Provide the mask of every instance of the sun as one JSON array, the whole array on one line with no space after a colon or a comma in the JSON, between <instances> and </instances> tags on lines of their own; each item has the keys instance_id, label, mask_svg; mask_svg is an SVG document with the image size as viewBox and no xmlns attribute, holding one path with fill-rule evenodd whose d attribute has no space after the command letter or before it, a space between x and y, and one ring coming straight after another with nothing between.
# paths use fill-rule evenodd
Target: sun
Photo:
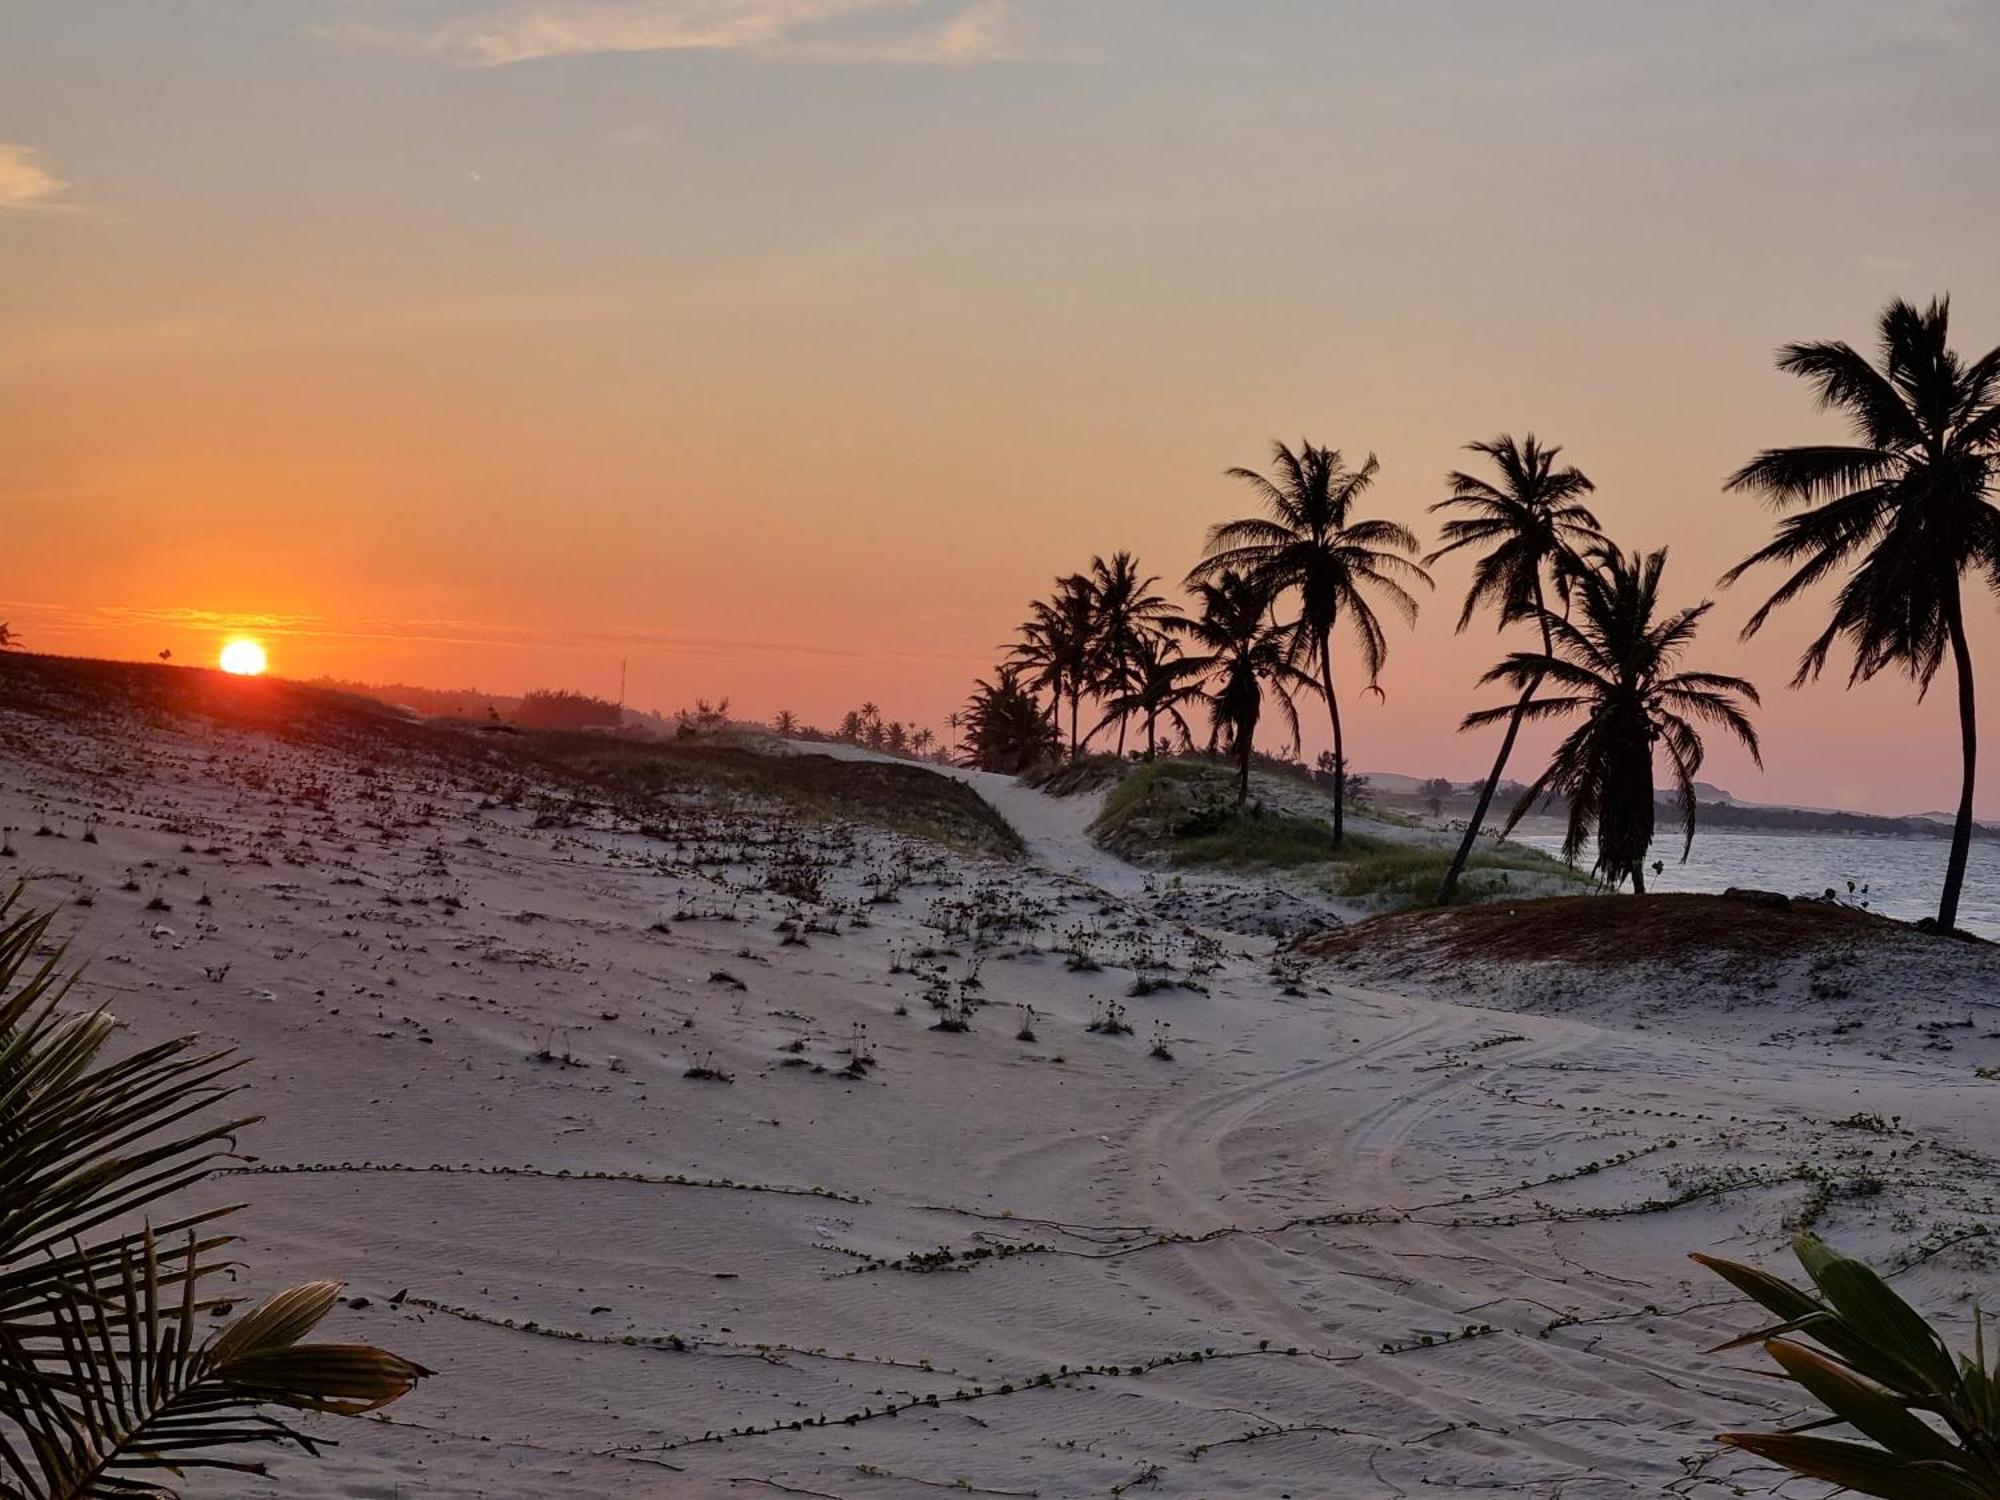
<instances>
[{"instance_id":1,"label":"sun","mask_svg":"<svg viewBox=\"0 0 2000 1500\"><path fill-rule=\"evenodd\" d=\"M237 675L252 676L264 674L268 664L265 650L257 641L246 638L234 638L225 643L220 652L219 665L222 671Z\"/></svg>"}]
</instances>

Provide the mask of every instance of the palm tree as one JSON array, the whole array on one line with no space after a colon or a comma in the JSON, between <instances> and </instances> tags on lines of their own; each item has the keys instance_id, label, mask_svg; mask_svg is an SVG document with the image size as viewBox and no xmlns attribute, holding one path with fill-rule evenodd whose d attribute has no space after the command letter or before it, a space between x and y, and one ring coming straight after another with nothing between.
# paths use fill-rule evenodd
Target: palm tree
<instances>
[{"instance_id":1,"label":"palm tree","mask_svg":"<svg viewBox=\"0 0 2000 1500\"><path fill-rule=\"evenodd\" d=\"M1712 604L1708 600L1659 619L1659 586L1667 549L1640 556L1607 544L1591 553L1588 567L1570 583L1578 620L1542 611L1553 649L1544 653L1514 652L1481 679L1522 689L1552 683L1557 693L1468 714L1462 729L1500 723L1515 715L1537 720L1581 714L1584 720L1559 743L1548 767L1523 794L1508 818L1504 836L1545 793L1560 794L1569 804L1564 857L1573 861L1594 834L1597 846L1596 871L1614 887L1630 876L1635 892L1644 893L1643 865L1655 831L1654 760L1656 745L1666 751L1685 833L1683 861L1691 847L1698 812L1693 782L1704 760L1704 744L1693 720L1721 726L1742 742L1761 767L1759 740L1739 700L1759 702L1754 685L1736 676L1674 670Z\"/></svg>"},{"instance_id":2,"label":"palm tree","mask_svg":"<svg viewBox=\"0 0 2000 1500\"><path fill-rule=\"evenodd\" d=\"M1272 594L1258 579L1229 569L1192 585L1200 607L1200 615L1179 621L1176 628L1197 650L1183 663L1187 676L1205 683L1199 695L1208 707L1211 721L1210 750L1227 737L1226 750L1238 760L1238 807L1247 801L1251 759L1264 696L1267 690L1285 716L1295 749L1301 738L1294 692L1318 692L1319 684L1294 664L1297 625L1280 624L1272 614Z\"/></svg>"},{"instance_id":3,"label":"palm tree","mask_svg":"<svg viewBox=\"0 0 2000 1500\"><path fill-rule=\"evenodd\" d=\"M1531 432L1521 444L1508 434L1467 448L1492 460L1499 471L1499 484L1458 470L1447 475L1448 496L1429 507L1431 512L1460 511L1441 526L1441 545L1423 560L1429 565L1460 549L1482 547L1456 628L1462 633L1483 604L1495 608L1501 626L1527 619L1546 621L1549 586L1566 604L1568 579L1580 566L1579 553L1605 542L1596 518L1578 498L1594 490L1591 481L1575 467L1556 467L1560 446L1542 446ZM1541 684L1526 685L1437 896L1440 906L1448 902L1465 867L1516 742L1526 706ZM1543 655L1553 655L1553 643L1545 623L1542 632Z\"/></svg>"},{"instance_id":4,"label":"palm tree","mask_svg":"<svg viewBox=\"0 0 2000 1500\"><path fill-rule=\"evenodd\" d=\"M798 722L795 713L788 709L780 709L773 718L773 731L782 736L791 736L797 732Z\"/></svg>"},{"instance_id":5,"label":"palm tree","mask_svg":"<svg viewBox=\"0 0 2000 1500\"><path fill-rule=\"evenodd\" d=\"M1060 733L1045 715L1034 694L1021 683L1017 668L1003 665L992 682L980 678L963 713L966 740L961 764L978 769L1016 775L1060 754Z\"/></svg>"},{"instance_id":6,"label":"palm tree","mask_svg":"<svg viewBox=\"0 0 2000 1500\"><path fill-rule=\"evenodd\" d=\"M1027 688L1050 692L1049 719L1056 725L1062 704L1069 706L1071 756L1079 750L1079 706L1092 678L1095 646L1096 603L1090 578L1078 573L1057 579L1051 600L1032 602L1030 619L1021 626L1018 641L1009 651L1009 663L1024 671Z\"/></svg>"},{"instance_id":7,"label":"palm tree","mask_svg":"<svg viewBox=\"0 0 2000 1500\"><path fill-rule=\"evenodd\" d=\"M1420 545L1408 528L1383 519L1352 519L1354 503L1375 479L1378 465L1372 453L1359 469L1348 469L1339 451L1303 442L1297 453L1279 441L1272 445L1276 480L1246 468L1231 468L1229 475L1245 482L1264 500L1266 515L1219 523L1209 531L1206 556L1189 575L1190 585L1229 569L1253 578L1272 600L1295 589L1300 607L1286 644L1290 661L1318 669L1318 689L1329 711L1336 765L1334 825L1335 847L1343 840L1347 757L1331 662L1331 637L1343 614L1358 638L1371 689L1380 694L1378 678L1386 656L1387 640L1369 595L1381 595L1413 624L1418 606L1402 580L1430 584L1429 575L1413 559Z\"/></svg>"},{"instance_id":8,"label":"palm tree","mask_svg":"<svg viewBox=\"0 0 2000 1500\"><path fill-rule=\"evenodd\" d=\"M1164 716L1184 746L1192 743L1192 734L1180 707L1202 693L1193 664L1183 656L1177 642L1164 631L1179 629L1183 622L1174 614L1160 619L1158 628L1140 634L1131 660L1125 690L1107 702L1107 714L1096 728L1102 729L1113 717L1140 716L1145 723L1147 762L1156 758L1158 723Z\"/></svg>"},{"instance_id":9,"label":"palm tree","mask_svg":"<svg viewBox=\"0 0 2000 1500\"><path fill-rule=\"evenodd\" d=\"M1133 554L1122 550L1114 553L1108 563L1103 557L1093 557L1089 577L1092 612L1090 682L1099 695L1109 701L1130 692L1136 682L1136 665L1148 633L1175 612L1167 599L1149 591L1158 580L1155 576L1141 577ZM1085 737L1084 743L1115 716L1118 726L1117 754L1123 758L1128 715L1109 715Z\"/></svg>"},{"instance_id":10,"label":"palm tree","mask_svg":"<svg viewBox=\"0 0 2000 1500\"><path fill-rule=\"evenodd\" d=\"M1796 568L1743 629L1746 639L1760 630L1772 611L1817 583L1844 572L1830 622L1802 655L1793 686L1818 677L1836 640L1844 637L1855 653L1849 685L1899 667L1926 693L1949 647L1957 677L1963 781L1936 924L1945 933L1954 930L1972 833L1977 741L1973 670L1964 621L1962 583L1969 572L2000 589L2000 514L1991 497L2000 427L2000 347L1968 364L1948 345L1949 299L1939 298L1922 311L1898 298L1879 317L1880 367L1843 342L1794 343L1780 350L1777 367L1811 382L1822 407L1839 407L1850 419L1854 442L1766 450L1730 478L1729 489L1756 492L1778 508L1805 507L1779 521L1775 538L1723 577L1728 584L1761 563L1778 562Z\"/></svg>"},{"instance_id":11,"label":"palm tree","mask_svg":"<svg viewBox=\"0 0 2000 1500\"><path fill-rule=\"evenodd\" d=\"M336 1306L339 1283L308 1283L277 1294L252 1311L215 1326L230 1301L206 1289L235 1270L216 1222L232 1208L187 1208L174 1201L230 1160L234 1133L254 1121L216 1117L233 1093L238 1060L186 1036L105 1058L120 1025L106 1010L67 1010L60 952L40 961L50 916L16 911L20 890L0 899L0 1329L0 1494L15 1500L78 1500L85 1496L174 1496L166 1480L200 1468L261 1474L264 1466L229 1451L290 1442L316 1453L315 1441L265 1408L355 1415L395 1401L429 1371L370 1346L302 1341Z\"/></svg>"}]
</instances>

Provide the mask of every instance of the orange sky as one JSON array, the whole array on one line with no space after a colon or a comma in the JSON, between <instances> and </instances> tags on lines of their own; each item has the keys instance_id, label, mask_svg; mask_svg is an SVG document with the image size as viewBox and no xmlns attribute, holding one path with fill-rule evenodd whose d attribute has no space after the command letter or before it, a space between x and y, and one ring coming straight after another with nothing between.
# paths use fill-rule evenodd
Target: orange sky
<instances>
[{"instance_id":1,"label":"orange sky","mask_svg":"<svg viewBox=\"0 0 2000 1500\"><path fill-rule=\"evenodd\" d=\"M860 698L936 726L1048 578L1121 545L1172 579L1196 557L1203 526L1242 503L1220 471L1301 436L1382 457L1378 510L1416 524L1463 441L1532 426L1595 476L1607 526L1628 545L1673 544L1669 593L1692 599L1765 534L1768 519L1719 480L1758 447L1837 431L1769 361L1786 338L1866 335L1885 298L1951 290L1966 350L2000 343L2000 207L1982 185L2000 144L2000 24L1973 4L1371 6L1062 0L662 0L175 4L13 7L0 26L0 498L11 523L0 610L36 649L208 661L225 630L254 625L281 672L512 690L558 684L609 694L629 658L632 702L671 710L702 695L827 721ZM1719 746L1708 777L1741 795L1902 811L1951 806L1957 778L1948 681L1920 708L1907 684L1783 689L1823 604L1796 608L1748 649L1733 634L1755 601L1748 586L1724 598L1699 660L1766 686L1767 775ZM1488 628L1452 635L1463 567L1446 566L1436 607L1392 646L1385 705L1355 701L1351 734L1360 766L1471 777L1491 748L1452 733L1497 645ZM2000 627L1982 606L1974 640L2000 711ZM2000 817L2000 739L1992 736L1980 808Z\"/></svg>"}]
</instances>

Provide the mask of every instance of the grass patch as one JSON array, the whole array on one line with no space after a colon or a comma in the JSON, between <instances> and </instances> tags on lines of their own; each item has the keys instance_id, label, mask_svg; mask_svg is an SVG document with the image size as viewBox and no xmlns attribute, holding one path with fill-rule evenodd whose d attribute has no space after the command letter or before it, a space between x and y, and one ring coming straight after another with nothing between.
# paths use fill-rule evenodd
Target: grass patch
<instances>
[{"instance_id":1,"label":"grass patch","mask_svg":"<svg viewBox=\"0 0 2000 1500\"><path fill-rule=\"evenodd\" d=\"M1179 866L1239 868L1295 867L1376 854L1394 847L1380 838L1348 831L1342 847L1336 848L1330 823L1253 803L1239 808L1235 802L1234 777L1225 767L1194 759L1165 759L1135 767L1111 792L1090 831L1100 846L1136 862L1164 861Z\"/></svg>"},{"instance_id":2,"label":"grass patch","mask_svg":"<svg viewBox=\"0 0 2000 1500\"><path fill-rule=\"evenodd\" d=\"M1345 860L1333 874L1331 885L1339 895L1397 902L1432 902L1449 866L1453 850L1430 844L1385 843L1381 849ZM1455 901L1478 901L1506 894L1520 886L1537 887L1551 881L1567 884L1582 884L1584 879L1576 870L1539 850L1512 844L1474 850L1455 894Z\"/></svg>"},{"instance_id":3,"label":"grass patch","mask_svg":"<svg viewBox=\"0 0 2000 1500\"><path fill-rule=\"evenodd\" d=\"M821 821L847 821L914 836L971 853L1013 858L1023 850L1019 836L990 805L962 782L906 761L852 760L812 754L764 754L737 746L689 742L650 742L581 734L542 733L522 736L523 745L542 760L592 784L612 800L648 800L664 793L711 790L773 800L806 817Z\"/></svg>"}]
</instances>

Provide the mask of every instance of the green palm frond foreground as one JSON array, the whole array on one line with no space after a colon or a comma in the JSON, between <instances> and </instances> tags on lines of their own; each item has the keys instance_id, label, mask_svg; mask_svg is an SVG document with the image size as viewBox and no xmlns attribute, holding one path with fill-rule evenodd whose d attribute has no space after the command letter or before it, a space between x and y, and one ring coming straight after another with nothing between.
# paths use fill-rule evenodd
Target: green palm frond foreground
<instances>
[{"instance_id":1,"label":"green palm frond foreground","mask_svg":"<svg viewBox=\"0 0 2000 1500\"><path fill-rule=\"evenodd\" d=\"M1982 1320L1975 1312L1975 1351L1955 1358L1938 1333L1867 1264L1835 1252L1814 1235L1800 1235L1793 1248L1816 1289L1810 1292L1759 1268L1698 1254L1694 1257L1782 1320L1719 1346L1720 1351L1756 1343L1830 1415L1785 1432L1722 1434L1719 1440L1803 1475L1887 1500L2000 1500L2000 1362L1987 1364ZM1806 1435L1811 1429L1845 1424L1867 1442Z\"/></svg>"},{"instance_id":2,"label":"green palm frond foreground","mask_svg":"<svg viewBox=\"0 0 2000 1500\"><path fill-rule=\"evenodd\" d=\"M229 1155L233 1133L253 1120L227 1115L238 1058L184 1037L107 1059L104 1050L119 1023L102 1008L77 1013L61 1007L72 981L58 949L39 963L51 915L23 909L20 888L0 900L0 1500L96 1500L177 1494L167 1482L197 1468L262 1473L241 1451L252 1444L289 1443L316 1452L313 1440L266 1409L357 1415L396 1400L429 1371L366 1345L301 1342L333 1307L340 1285L319 1281L287 1290L203 1339L197 1325L223 1309L203 1286L230 1265L217 1255L232 1239L213 1230L231 1207L150 1219L154 1208L205 1178Z\"/></svg>"}]
</instances>

